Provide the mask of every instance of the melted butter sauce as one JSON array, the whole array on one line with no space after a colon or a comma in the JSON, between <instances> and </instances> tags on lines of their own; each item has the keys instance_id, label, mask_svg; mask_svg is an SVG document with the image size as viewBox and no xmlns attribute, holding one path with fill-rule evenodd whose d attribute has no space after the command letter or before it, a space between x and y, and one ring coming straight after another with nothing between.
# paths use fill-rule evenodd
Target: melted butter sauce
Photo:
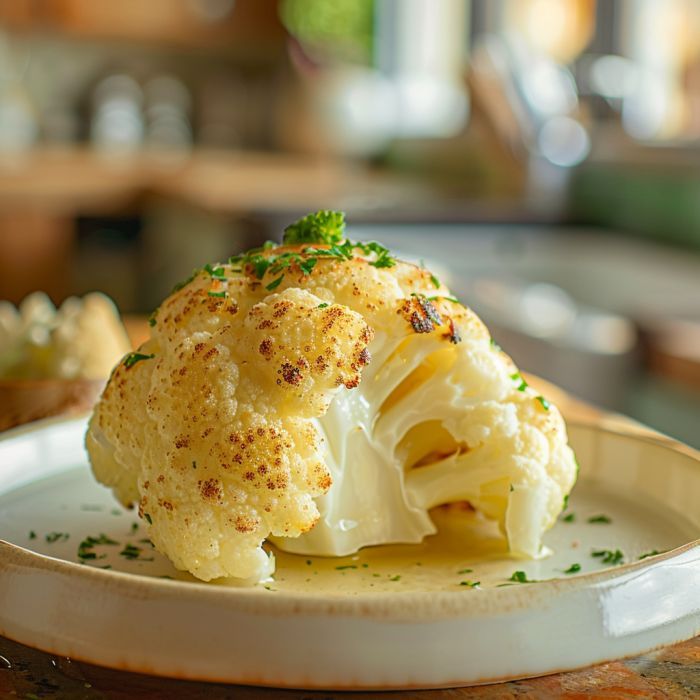
<instances>
[{"instance_id":1,"label":"melted butter sauce","mask_svg":"<svg viewBox=\"0 0 700 700\"><path fill-rule=\"evenodd\" d=\"M273 595L277 591L329 596L340 596L398 592L445 591L466 595L501 585L522 585L508 581L516 570L524 572L528 580L544 580L588 573L610 566L592 555L592 550L620 550L628 563L653 550L665 551L697 539L697 526L631 490L623 493L583 478L576 486L567 512L576 514L571 523L560 518L544 539L549 554L537 560L518 559L509 554L496 524L473 512L459 507L433 509L431 514L439 532L420 543L364 548L352 556L337 558L295 555L273 549L278 566L273 579L256 586L261 595ZM181 584L202 583L186 572L176 571L170 562L150 546L143 527L129 511L116 507L108 491L98 486L77 469L16 490L0 497L0 532L6 540L36 552L79 564L78 545L88 535L106 534L116 544L95 546L96 558L82 562L87 567L103 568L148 577L175 579ZM127 558L120 554L128 543L140 552L137 558ZM604 513L610 523L591 523L588 519ZM218 579L210 585L235 587L231 579ZM579 573L565 574L575 564L579 564ZM467 584L480 582L478 589Z\"/></svg>"},{"instance_id":2,"label":"melted butter sauce","mask_svg":"<svg viewBox=\"0 0 700 700\"><path fill-rule=\"evenodd\" d=\"M495 579L494 572L488 573L494 565L509 559L506 544L495 523L486 520L475 512L450 509L435 509L433 517L439 532L418 544L387 545L365 548L355 555L338 558L292 555L273 548L278 567L272 581L264 584L268 589L295 592L302 590L331 595L343 595L370 592L392 591L461 590L470 589L463 581L471 583L481 580L474 577L477 567L480 575Z\"/></svg>"}]
</instances>

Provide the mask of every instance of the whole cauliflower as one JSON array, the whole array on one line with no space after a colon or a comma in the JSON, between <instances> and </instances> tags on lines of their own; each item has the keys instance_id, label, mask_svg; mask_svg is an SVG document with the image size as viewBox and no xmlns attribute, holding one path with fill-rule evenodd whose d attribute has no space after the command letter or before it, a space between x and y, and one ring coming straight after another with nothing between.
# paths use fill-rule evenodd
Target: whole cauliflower
<instances>
[{"instance_id":1,"label":"whole cauliflower","mask_svg":"<svg viewBox=\"0 0 700 700\"><path fill-rule=\"evenodd\" d=\"M364 546L395 542L417 542L435 531L428 509L444 503L465 501L499 524L514 555L538 557L543 533L553 525L575 480L577 468L559 411L527 385L508 356L492 343L484 324L427 270L392 258L382 245L344 240L342 214L319 211L286 228L283 247L270 244L220 265L204 267L167 299L153 317L151 339L117 366L91 420L86 442L95 475L125 504L137 503L154 545L178 567L206 580L225 576L256 583L274 572L274 558L261 547L267 538L286 551L320 555L347 555Z\"/></svg>"}]
</instances>

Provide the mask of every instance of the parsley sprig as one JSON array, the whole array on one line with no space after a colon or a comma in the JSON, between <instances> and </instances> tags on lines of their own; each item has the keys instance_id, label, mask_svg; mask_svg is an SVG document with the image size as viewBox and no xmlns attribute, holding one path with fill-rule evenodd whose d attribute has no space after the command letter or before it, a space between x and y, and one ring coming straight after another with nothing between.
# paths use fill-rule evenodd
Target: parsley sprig
<instances>
[{"instance_id":1,"label":"parsley sprig","mask_svg":"<svg viewBox=\"0 0 700 700\"><path fill-rule=\"evenodd\" d=\"M345 225L343 212L320 211L307 216L286 228L283 239L283 245L316 244L303 247L300 252L286 251L276 254L272 252L277 246L274 242L269 241L260 247L230 258L229 262L235 272L252 274L256 279L261 280L267 275L276 276L265 288L271 292L280 285L287 270L296 266L304 275L309 275L320 259L329 259L349 261L354 258L357 251L372 257L368 264L378 268L386 268L394 266L396 262L387 248L376 242L359 242L344 238Z\"/></svg>"}]
</instances>

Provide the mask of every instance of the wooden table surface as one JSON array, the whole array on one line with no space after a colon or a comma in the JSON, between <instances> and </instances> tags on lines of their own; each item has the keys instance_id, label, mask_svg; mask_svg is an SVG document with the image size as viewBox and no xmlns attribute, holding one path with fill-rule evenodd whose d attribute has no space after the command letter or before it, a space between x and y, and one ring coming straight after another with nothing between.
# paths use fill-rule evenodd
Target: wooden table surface
<instances>
[{"instance_id":1,"label":"wooden table surface","mask_svg":"<svg viewBox=\"0 0 700 700\"><path fill-rule=\"evenodd\" d=\"M70 700L82 700L142 698L201 698L245 700L335 700L339 698L376 698L383 693L345 693L279 690L166 679L108 669L41 652L0 637L0 698L56 698ZM464 698L511 699L563 698L567 700L625 698L700 698L700 636L692 640L631 659L608 663L579 671L473 688L387 693L386 697L395 697L426 700L460 700ZM623 417L604 413L575 399L542 380L528 376L527 380L560 407L567 418L582 421L594 419L610 427L633 428L643 433L648 430ZM126 323L133 342L138 344L148 332L143 319L132 320Z\"/></svg>"}]
</instances>

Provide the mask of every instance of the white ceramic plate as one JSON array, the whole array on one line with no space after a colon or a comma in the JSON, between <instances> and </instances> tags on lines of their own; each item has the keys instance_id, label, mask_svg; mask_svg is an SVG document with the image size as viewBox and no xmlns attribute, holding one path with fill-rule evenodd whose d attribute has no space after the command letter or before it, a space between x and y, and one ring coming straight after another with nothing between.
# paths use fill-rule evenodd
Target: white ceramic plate
<instances>
[{"instance_id":1,"label":"white ceramic plate","mask_svg":"<svg viewBox=\"0 0 700 700\"><path fill-rule=\"evenodd\" d=\"M509 559L493 526L468 510L435 512L441 532L420 545L370 548L345 559L304 558L279 553L276 580L249 590L199 582L177 571L149 545L134 515L116 506L109 492L92 480L83 448L85 419L44 422L5 434L0 450L0 634L50 652L120 669L178 677L275 686L334 689L379 689L465 685L551 673L631 655L700 634L700 455L661 436L614 432L599 426L570 425L570 436L581 465L581 477L568 506L574 522L559 521L545 541L554 554L537 562ZM620 550L625 561L613 567L591 553L595 550ZM82 548L95 558L79 560L80 542L102 535L112 542ZM508 581L516 570L538 583L521 584ZM603 514L610 522L587 522ZM564 573L578 563L580 573ZM638 558L654 549L662 554Z\"/></svg>"}]
</instances>

